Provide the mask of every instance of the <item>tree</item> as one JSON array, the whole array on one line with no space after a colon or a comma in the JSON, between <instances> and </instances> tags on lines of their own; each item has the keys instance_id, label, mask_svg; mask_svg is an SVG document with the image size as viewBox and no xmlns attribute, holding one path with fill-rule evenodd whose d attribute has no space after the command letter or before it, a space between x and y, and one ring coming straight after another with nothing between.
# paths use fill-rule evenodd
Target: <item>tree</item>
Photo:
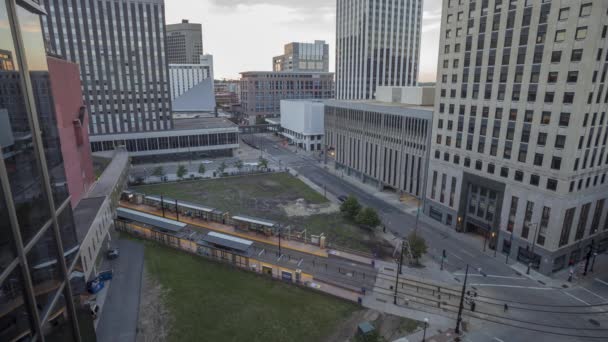
<instances>
[{"instance_id":1,"label":"tree","mask_svg":"<svg viewBox=\"0 0 608 342\"><path fill-rule=\"evenodd\" d=\"M366 207L359 212L355 218L355 221L360 225L368 227L373 228L377 226L381 223L381 221L376 211L372 208Z\"/></svg>"},{"instance_id":2,"label":"tree","mask_svg":"<svg viewBox=\"0 0 608 342\"><path fill-rule=\"evenodd\" d=\"M268 167L268 161L264 158L260 156L258 162L258 167L262 169L267 169Z\"/></svg>"},{"instance_id":3,"label":"tree","mask_svg":"<svg viewBox=\"0 0 608 342\"><path fill-rule=\"evenodd\" d=\"M421 237L415 233L413 232L408 236L408 240L412 256L417 264L419 263L419 258L423 256L423 255L427 253L427 248L426 241Z\"/></svg>"},{"instance_id":4,"label":"tree","mask_svg":"<svg viewBox=\"0 0 608 342\"><path fill-rule=\"evenodd\" d=\"M240 172L244 166L243 161L239 159L240 160L238 160L234 163L234 167L239 171L237 172Z\"/></svg>"},{"instance_id":5,"label":"tree","mask_svg":"<svg viewBox=\"0 0 608 342\"><path fill-rule=\"evenodd\" d=\"M204 164L200 164L198 169L198 173L202 176L204 176L204 175L206 171L205 165Z\"/></svg>"},{"instance_id":6,"label":"tree","mask_svg":"<svg viewBox=\"0 0 608 342\"><path fill-rule=\"evenodd\" d=\"M355 219L359 213L360 209L361 211L361 206L358 201L355 197L351 195L341 204L340 209L344 216L350 219Z\"/></svg>"},{"instance_id":7,"label":"tree","mask_svg":"<svg viewBox=\"0 0 608 342\"><path fill-rule=\"evenodd\" d=\"M222 162L218 167L218 169L217 169L220 175L224 173L224 172L227 167L226 163L223 160Z\"/></svg>"},{"instance_id":8,"label":"tree","mask_svg":"<svg viewBox=\"0 0 608 342\"><path fill-rule=\"evenodd\" d=\"M163 167L161 166L157 166L153 171L152 175L154 176L162 179L165 175L165 172Z\"/></svg>"},{"instance_id":9,"label":"tree","mask_svg":"<svg viewBox=\"0 0 608 342\"><path fill-rule=\"evenodd\" d=\"M187 174L187 170L185 166L180 164L178 166L176 174L177 176L180 180Z\"/></svg>"}]
</instances>

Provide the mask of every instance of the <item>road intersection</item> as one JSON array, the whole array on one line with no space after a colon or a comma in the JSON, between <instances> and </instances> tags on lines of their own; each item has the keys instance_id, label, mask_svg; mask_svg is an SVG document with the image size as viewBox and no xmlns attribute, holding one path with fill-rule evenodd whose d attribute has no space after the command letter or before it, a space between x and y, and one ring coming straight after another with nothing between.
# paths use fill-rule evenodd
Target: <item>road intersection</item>
<instances>
[{"instance_id":1,"label":"road intersection","mask_svg":"<svg viewBox=\"0 0 608 342\"><path fill-rule=\"evenodd\" d=\"M417 231L429 244L427 263L439 263L444 249L447 253L447 259L444 263L445 270L440 272L448 272L457 284L463 284L466 264L470 269L467 289L472 288L479 295L475 311L465 310L465 319L469 319L474 328L465 337L471 341L528 341L541 338L549 338L553 341L580 341L608 339L608 261L599 263L595 273L569 284L566 275L561 274L552 279L532 272L532 276L525 275L525 267L514 260L506 261L506 256L500 253L494 258L494 251L483 251L483 241L435 224L429 219L421 216ZM317 157L300 151L295 153L293 147L284 147L275 137L264 135L251 140L261 148L266 158L290 168L319 187L336 196L348 194L356 196L361 204L377 209L386 227L398 237L404 237L414 230L416 220L415 216L386 201L364 185L359 185L348 176L333 171ZM510 309L504 310L505 303ZM600 256L604 261L607 256Z\"/></svg>"}]
</instances>

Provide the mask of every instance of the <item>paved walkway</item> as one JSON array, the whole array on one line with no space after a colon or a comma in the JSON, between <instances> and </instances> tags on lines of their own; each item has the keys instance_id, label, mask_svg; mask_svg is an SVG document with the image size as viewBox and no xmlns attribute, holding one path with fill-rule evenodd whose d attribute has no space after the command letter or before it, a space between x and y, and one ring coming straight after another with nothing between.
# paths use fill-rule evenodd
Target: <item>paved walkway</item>
<instances>
[{"instance_id":1,"label":"paved walkway","mask_svg":"<svg viewBox=\"0 0 608 342\"><path fill-rule=\"evenodd\" d=\"M278 237L268 237L253 233L238 231L232 226L226 225L220 223L207 221L196 219L190 217L180 216L179 221L195 226L243 238L276 246L280 245ZM313 245L291 240L281 239L281 247L321 257L328 258L328 252L325 250ZM123 201L119 204L123 207L129 208L158 216L162 216L162 211L150 206L143 205L139 205ZM172 213L165 211L165 217L169 219L176 219L176 215Z\"/></svg>"},{"instance_id":2,"label":"paved walkway","mask_svg":"<svg viewBox=\"0 0 608 342\"><path fill-rule=\"evenodd\" d=\"M144 259L144 246L140 243L133 241L120 239L117 243L121 254L114 266L113 280L97 327L97 338L99 342L132 342L136 340L137 326L139 315L139 308L141 283Z\"/></svg>"}]
</instances>

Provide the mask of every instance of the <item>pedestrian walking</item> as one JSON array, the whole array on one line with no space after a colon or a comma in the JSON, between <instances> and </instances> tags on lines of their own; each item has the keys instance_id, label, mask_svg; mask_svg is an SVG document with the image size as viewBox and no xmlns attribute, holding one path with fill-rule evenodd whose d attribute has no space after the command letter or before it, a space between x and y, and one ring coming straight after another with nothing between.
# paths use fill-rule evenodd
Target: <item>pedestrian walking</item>
<instances>
[{"instance_id":1,"label":"pedestrian walking","mask_svg":"<svg viewBox=\"0 0 608 342\"><path fill-rule=\"evenodd\" d=\"M508 310L508 306L505 302L504 307L504 312L507 312Z\"/></svg>"},{"instance_id":2,"label":"pedestrian walking","mask_svg":"<svg viewBox=\"0 0 608 342\"><path fill-rule=\"evenodd\" d=\"M569 273L568 282L571 282L573 278L574 271L573 267L570 267Z\"/></svg>"}]
</instances>

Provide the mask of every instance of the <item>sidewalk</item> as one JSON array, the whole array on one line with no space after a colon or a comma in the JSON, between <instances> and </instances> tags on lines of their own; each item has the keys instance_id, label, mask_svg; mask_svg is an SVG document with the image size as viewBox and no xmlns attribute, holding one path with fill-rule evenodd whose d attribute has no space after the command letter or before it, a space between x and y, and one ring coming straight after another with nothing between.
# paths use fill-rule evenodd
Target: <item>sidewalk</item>
<instances>
[{"instance_id":1,"label":"sidewalk","mask_svg":"<svg viewBox=\"0 0 608 342\"><path fill-rule=\"evenodd\" d=\"M392 301L381 298L373 292L363 298L363 306L367 308L376 310L382 312L419 321L423 323L426 317L429 321L429 327L426 332L431 334L455 328L456 320L439 315L418 310L399 305L394 305Z\"/></svg>"},{"instance_id":2,"label":"sidewalk","mask_svg":"<svg viewBox=\"0 0 608 342\"><path fill-rule=\"evenodd\" d=\"M427 327L426 336L424 336L424 330L422 329L417 330L416 332L405 337L392 342L412 342L423 341L423 336L427 342L452 342L458 336L453 329L449 329L446 331L440 331L438 334L429 323L429 326Z\"/></svg>"},{"instance_id":3,"label":"sidewalk","mask_svg":"<svg viewBox=\"0 0 608 342\"><path fill-rule=\"evenodd\" d=\"M278 237L264 237L257 234L238 231L233 227L215 222L204 221L188 217L180 216L180 222L181 222L211 230L251 240L276 246L280 245ZM281 239L281 247L294 250L300 252L326 258L328 257L328 252L316 246L295 241L289 240ZM121 201L120 206L148 213L157 216L162 216L161 211L151 207L143 205L138 205ZM176 216L172 213L165 212L165 217L169 219L176 219Z\"/></svg>"}]
</instances>

